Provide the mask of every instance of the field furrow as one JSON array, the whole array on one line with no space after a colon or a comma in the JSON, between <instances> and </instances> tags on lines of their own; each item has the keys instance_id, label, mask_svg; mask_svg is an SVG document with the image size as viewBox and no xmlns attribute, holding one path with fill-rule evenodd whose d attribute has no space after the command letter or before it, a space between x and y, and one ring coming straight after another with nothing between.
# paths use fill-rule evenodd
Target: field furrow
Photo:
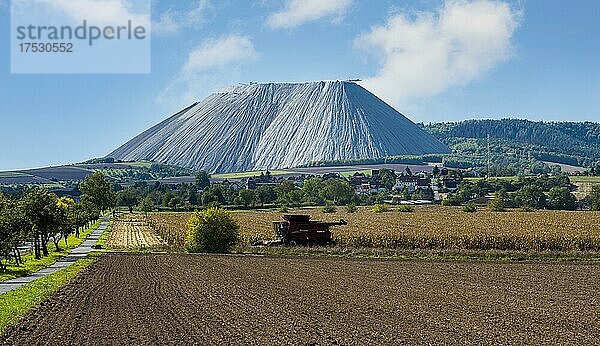
<instances>
[{"instance_id":1,"label":"field furrow","mask_svg":"<svg viewBox=\"0 0 600 346\"><path fill-rule=\"evenodd\" d=\"M595 264L555 263L446 262L312 258L146 254L107 254L26 317L23 322L9 329L2 337L5 345L70 344L86 345L97 344L218 344L222 345L259 344L319 344L323 345L408 344L534 344L595 345L600 324L597 285L600 280L600 266Z\"/></svg>"}]
</instances>

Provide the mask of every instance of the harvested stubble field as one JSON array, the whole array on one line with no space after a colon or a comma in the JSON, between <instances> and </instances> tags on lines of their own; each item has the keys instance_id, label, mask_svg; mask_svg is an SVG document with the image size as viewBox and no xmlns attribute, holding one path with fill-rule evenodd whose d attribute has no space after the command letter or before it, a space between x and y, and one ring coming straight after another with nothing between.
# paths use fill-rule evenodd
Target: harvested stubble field
<instances>
[{"instance_id":1,"label":"harvested stubble field","mask_svg":"<svg viewBox=\"0 0 600 346\"><path fill-rule=\"evenodd\" d=\"M107 242L108 246L115 248L144 249L160 247L166 244L153 230L142 215L134 214L121 214L118 218L114 219L111 232Z\"/></svg>"},{"instance_id":2,"label":"harvested stubble field","mask_svg":"<svg viewBox=\"0 0 600 346\"><path fill-rule=\"evenodd\" d=\"M398 344L533 344L587 345L598 344L600 313L597 286L600 281L600 266L595 264L456 262L378 260L153 254L106 254L78 277L25 317L21 323L8 329L0 339L6 345L175 344L349 344L361 345Z\"/></svg>"},{"instance_id":3,"label":"harvested stubble field","mask_svg":"<svg viewBox=\"0 0 600 346\"><path fill-rule=\"evenodd\" d=\"M370 208L360 208L354 213L347 213L340 207L336 213L323 213L321 209L312 209L292 210L288 213L302 213L311 214L315 220L336 221L342 218L348 221L347 226L333 228L335 244L341 247L421 250L486 250L527 251L542 252L547 251L570 252L600 252L600 212L574 212L552 211L521 212L515 211L501 213L482 210L475 213L464 213L461 208L435 207L419 207L413 212L401 212L393 210L385 213L373 213ZM281 220L282 213L275 211L241 211L232 213L240 225L241 245L249 245L257 239L269 239L275 237L271 221ZM187 222L190 214L155 214L151 216L155 230L166 239L172 239L177 243L184 241Z\"/></svg>"}]
</instances>

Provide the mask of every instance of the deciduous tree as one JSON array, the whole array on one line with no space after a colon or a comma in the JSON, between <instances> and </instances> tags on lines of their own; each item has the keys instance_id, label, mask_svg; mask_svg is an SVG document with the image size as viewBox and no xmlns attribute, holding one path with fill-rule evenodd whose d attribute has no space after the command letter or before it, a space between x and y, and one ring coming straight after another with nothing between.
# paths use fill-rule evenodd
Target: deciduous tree
<instances>
[{"instance_id":1,"label":"deciduous tree","mask_svg":"<svg viewBox=\"0 0 600 346\"><path fill-rule=\"evenodd\" d=\"M253 206L255 206L257 198L255 193L253 190L245 189L241 189L238 191L238 195L244 207Z\"/></svg>"},{"instance_id":2,"label":"deciduous tree","mask_svg":"<svg viewBox=\"0 0 600 346\"><path fill-rule=\"evenodd\" d=\"M198 172L195 178L196 187L201 190L203 190L209 187L210 185L210 179L209 181L210 176L207 172L203 171L199 171L201 172Z\"/></svg>"},{"instance_id":3,"label":"deciduous tree","mask_svg":"<svg viewBox=\"0 0 600 346\"><path fill-rule=\"evenodd\" d=\"M34 249L36 259L40 259L42 255L49 256L47 245L49 241L50 237L54 236L60 230L61 216L62 216L58 207L58 197L45 189L36 187L28 192L24 198L24 209L26 217L31 224L33 229Z\"/></svg>"},{"instance_id":4,"label":"deciduous tree","mask_svg":"<svg viewBox=\"0 0 600 346\"><path fill-rule=\"evenodd\" d=\"M101 212L108 210L114 206L116 201L115 194L112 190L112 187L110 183L103 174L99 172L95 172L84 180L80 185L80 189L83 194L82 199L86 200L97 208Z\"/></svg>"},{"instance_id":5,"label":"deciduous tree","mask_svg":"<svg viewBox=\"0 0 600 346\"><path fill-rule=\"evenodd\" d=\"M577 201L574 195L570 192L568 188L564 187L554 187L549 191L548 200L548 204L551 209L558 210L575 210L577 205Z\"/></svg>"},{"instance_id":6,"label":"deciduous tree","mask_svg":"<svg viewBox=\"0 0 600 346\"><path fill-rule=\"evenodd\" d=\"M122 206L126 206L131 214L135 206L139 203L141 198L137 189L131 187L122 190L117 193L117 205Z\"/></svg>"}]
</instances>

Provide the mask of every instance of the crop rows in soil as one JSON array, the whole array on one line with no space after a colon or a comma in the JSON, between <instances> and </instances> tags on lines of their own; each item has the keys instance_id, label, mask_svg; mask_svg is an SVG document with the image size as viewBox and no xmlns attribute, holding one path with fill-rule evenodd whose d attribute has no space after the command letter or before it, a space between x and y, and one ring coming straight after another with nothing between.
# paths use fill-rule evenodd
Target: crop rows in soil
<instances>
[{"instance_id":1,"label":"crop rows in soil","mask_svg":"<svg viewBox=\"0 0 600 346\"><path fill-rule=\"evenodd\" d=\"M600 266L592 264L398 261L320 258L301 258L156 254L106 254L78 277L25 317L24 321L8 330L3 337L5 345L66 344L265 344L444 344L595 344L600 328L600 309L597 290L600 279Z\"/></svg>"}]
</instances>

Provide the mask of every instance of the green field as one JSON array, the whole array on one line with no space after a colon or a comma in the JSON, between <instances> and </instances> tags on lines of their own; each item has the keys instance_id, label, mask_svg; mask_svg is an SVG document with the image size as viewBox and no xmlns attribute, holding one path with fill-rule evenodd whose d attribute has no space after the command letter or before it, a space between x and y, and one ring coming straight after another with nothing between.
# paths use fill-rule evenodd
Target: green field
<instances>
[{"instance_id":1,"label":"green field","mask_svg":"<svg viewBox=\"0 0 600 346\"><path fill-rule=\"evenodd\" d=\"M364 170L348 171L338 172L338 173L346 178L349 178L356 173L362 173L366 175L370 175L371 173L371 169L362 169Z\"/></svg>"},{"instance_id":2,"label":"green field","mask_svg":"<svg viewBox=\"0 0 600 346\"><path fill-rule=\"evenodd\" d=\"M595 183L600 184L600 176L571 176L570 178L571 182L576 183Z\"/></svg>"},{"instance_id":3,"label":"green field","mask_svg":"<svg viewBox=\"0 0 600 346\"><path fill-rule=\"evenodd\" d=\"M571 182L575 184L580 183L585 183L600 184L600 176L570 176L569 178ZM492 177L491 180L502 180L506 181L515 182L519 180L519 176L511 176L507 177ZM468 181L472 181L476 182L484 179L484 178L479 177L477 178L465 178L464 180Z\"/></svg>"},{"instance_id":4,"label":"green field","mask_svg":"<svg viewBox=\"0 0 600 346\"><path fill-rule=\"evenodd\" d=\"M126 168L126 166L139 167L150 168L152 164L152 162L125 162L127 163L122 163Z\"/></svg>"},{"instance_id":5,"label":"green field","mask_svg":"<svg viewBox=\"0 0 600 346\"><path fill-rule=\"evenodd\" d=\"M247 178L249 177L258 176L262 173L264 173L267 171L248 171L246 172L227 173L219 174L215 174L211 175L212 178L231 179ZM296 172L291 171L277 170L273 170L275 171L270 171L271 175L277 175L292 174Z\"/></svg>"},{"instance_id":6,"label":"green field","mask_svg":"<svg viewBox=\"0 0 600 346\"><path fill-rule=\"evenodd\" d=\"M29 175L24 173L7 171L2 171L4 172L0 172L0 178L11 178L16 177L29 176Z\"/></svg>"},{"instance_id":7,"label":"green field","mask_svg":"<svg viewBox=\"0 0 600 346\"><path fill-rule=\"evenodd\" d=\"M261 173L265 173L265 171L249 171L245 172L225 173L211 175L212 178L231 179L235 179L246 178L255 176L259 176ZM341 175L347 178L351 177L355 172L363 173L369 175L371 174L371 169L357 169L357 170L338 172ZM283 170L273 170L275 171L270 171L271 175L275 176L279 175L292 174L297 174L298 172ZM334 168L332 168L332 172L336 172Z\"/></svg>"}]
</instances>

